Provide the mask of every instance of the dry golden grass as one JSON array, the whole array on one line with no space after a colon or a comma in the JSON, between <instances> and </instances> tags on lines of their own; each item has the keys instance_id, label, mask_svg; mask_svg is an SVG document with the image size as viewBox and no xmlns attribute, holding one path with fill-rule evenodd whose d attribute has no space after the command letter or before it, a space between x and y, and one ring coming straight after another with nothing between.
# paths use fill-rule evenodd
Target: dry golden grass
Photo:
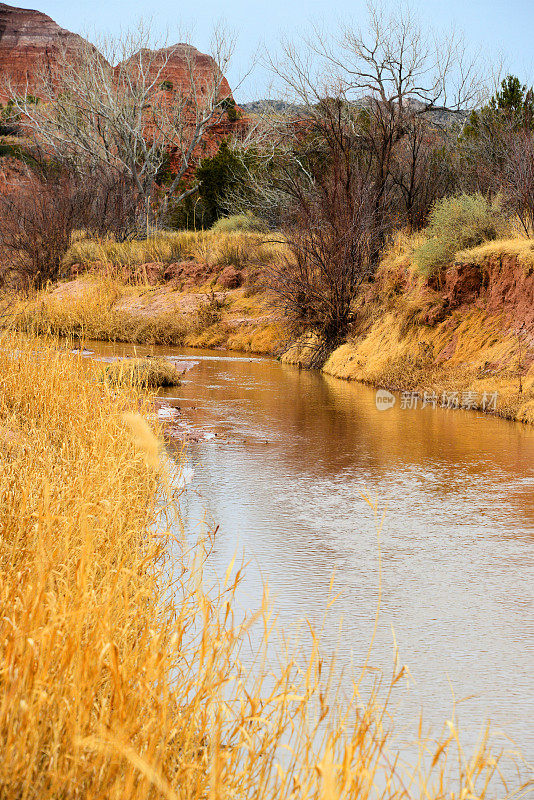
<instances>
[{"instance_id":1,"label":"dry golden grass","mask_svg":"<svg viewBox=\"0 0 534 800\"><path fill-rule=\"evenodd\" d=\"M247 296L246 288L226 293L214 293L212 289L191 294L152 287L128 286L118 279L94 274L59 286L55 291L43 290L33 298L18 297L12 298L5 314L0 320L0 326L13 328L34 335L55 336L89 340L111 341L174 346L190 346L194 347L225 346L231 349L268 353L279 351L283 336L264 295Z\"/></svg>"},{"instance_id":2,"label":"dry golden grass","mask_svg":"<svg viewBox=\"0 0 534 800\"><path fill-rule=\"evenodd\" d=\"M385 247L382 256L378 274L383 275L390 273L397 275L403 269L407 269L416 272L413 262L414 251L420 246L424 239L423 233L410 233L405 229L398 230L391 240Z\"/></svg>"},{"instance_id":3,"label":"dry golden grass","mask_svg":"<svg viewBox=\"0 0 534 800\"><path fill-rule=\"evenodd\" d=\"M228 231L210 230L212 231L185 231L169 232L161 231L141 240L127 240L119 243L112 237L102 238L86 237L83 231L76 234L64 260L64 266L69 267L75 264L89 267L94 264L107 264L113 267L133 267L148 263L158 262L167 264L191 259L205 263L211 267L232 265L238 268L271 263L276 260L284 246L279 235L275 235L242 230Z\"/></svg>"},{"instance_id":4,"label":"dry golden grass","mask_svg":"<svg viewBox=\"0 0 534 800\"><path fill-rule=\"evenodd\" d=\"M534 368L530 367L526 373L520 362L520 349L517 337L505 331L500 319L477 309L455 312L436 326L424 326L413 321L413 312L408 304L399 302L394 309L381 313L361 336L343 345L333 352L323 368L326 373L341 378L360 381L399 391L436 391L439 396L445 391L475 392L481 397L484 392L498 393L497 414L510 419L534 423Z\"/></svg>"},{"instance_id":5,"label":"dry golden grass","mask_svg":"<svg viewBox=\"0 0 534 800\"><path fill-rule=\"evenodd\" d=\"M352 700L338 705L331 670L321 657L318 638L311 632L311 653L304 663L288 645L276 666L266 657L275 622L266 598L256 619L236 620L231 603L242 571L229 566L224 582L207 593L202 576L205 549L201 542L189 552L182 536L172 537L168 524L179 519L172 482L161 463L157 429L147 422L144 401L135 389L117 391L95 379L85 363L41 343L5 334L0 347L0 416L3 442L10 433L10 446L0 454L1 537L0 630L0 796L9 800L79 800L168 798L174 800L372 800L490 800L498 764L484 732L477 752L468 758L461 748L454 719L435 742L419 735L420 756L411 768L401 769L389 731L388 696L404 673L396 664L390 684L361 696L360 683L355 681ZM241 665L240 650L253 623L260 638L255 663L249 672ZM380 514L375 503L367 501L380 527Z\"/></svg>"},{"instance_id":6,"label":"dry golden grass","mask_svg":"<svg viewBox=\"0 0 534 800\"><path fill-rule=\"evenodd\" d=\"M103 371L104 379L114 385L130 386L144 388L168 387L180 385L182 375L171 362L162 358L131 358L127 359L121 359L116 362L105 367Z\"/></svg>"},{"instance_id":7,"label":"dry golden grass","mask_svg":"<svg viewBox=\"0 0 534 800\"><path fill-rule=\"evenodd\" d=\"M192 318L178 312L172 307L163 308L152 314L131 312L119 306L119 302L130 292L135 290L112 278L95 277L86 281L77 293L51 294L45 290L34 298L26 299L22 297L14 298L2 322L6 326L35 335L69 337L107 341L129 342L143 344L182 345L193 324ZM64 284L67 291L70 284Z\"/></svg>"},{"instance_id":8,"label":"dry golden grass","mask_svg":"<svg viewBox=\"0 0 534 800\"><path fill-rule=\"evenodd\" d=\"M65 267L78 264L90 273L77 280L47 288L30 298L19 296L10 299L8 312L0 320L0 325L39 335L149 344L203 347L213 346L267 353L279 352L282 337L263 295L260 277L265 267L279 260L286 246L280 236L244 230L228 231L159 232L142 240L117 241L111 237L100 239L90 238L81 230L73 236L71 247L65 258ZM150 286L142 265L153 262L168 263L190 259L207 269L204 285L183 292L175 286ZM241 291L230 293L229 302L218 308L204 298L217 290L217 276L228 265L244 271L245 283ZM249 317L265 317L254 322Z\"/></svg>"},{"instance_id":9,"label":"dry golden grass","mask_svg":"<svg viewBox=\"0 0 534 800\"><path fill-rule=\"evenodd\" d=\"M514 257L521 264L526 268L530 270L534 269L534 240L519 235L513 238L497 240L493 242L489 242L478 247L458 252L457 259L468 263L483 264L493 258L500 258L508 256Z\"/></svg>"},{"instance_id":10,"label":"dry golden grass","mask_svg":"<svg viewBox=\"0 0 534 800\"><path fill-rule=\"evenodd\" d=\"M89 265L96 262L108 263L114 266L135 266L145 263L156 262L169 263L182 260L191 257L200 234L186 232L172 233L159 232L142 240L127 240L119 243L111 236L103 238L87 237L83 231L77 233L73 238L71 246L64 259L65 266L76 264Z\"/></svg>"}]
</instances>

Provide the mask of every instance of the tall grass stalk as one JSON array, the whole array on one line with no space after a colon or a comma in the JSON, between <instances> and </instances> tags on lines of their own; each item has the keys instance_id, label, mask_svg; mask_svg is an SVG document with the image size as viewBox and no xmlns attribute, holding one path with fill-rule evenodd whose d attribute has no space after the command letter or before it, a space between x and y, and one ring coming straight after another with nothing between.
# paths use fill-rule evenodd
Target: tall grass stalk
<instances>
[{"instance_id":1,"label":"tall grass stalk","mask_svg":"<svg viewBox=\"0 0 534 800\"><path fill-rule=\"evenodd\" d=\"M132 342L141 344L182 345L194 322L194 315L186 316L170 306L152 314L137 313L120 307L119 303L126 289L121 283L111 278L98 278L83 287L79 294L65 298L43 293L31 299L15 297L8 306L0 325L38 336L65 337L106 341Z\"/></svg>"},{"instance_id":2,"label":"tall grass stalk","mask_svg":"<svg viewBox=\"0 0 534 800\"><path fill-rule=\"evenodd\" d=\"M170 232L160 231L150 235L144 239L135 239L119 242L110 236L103 238L89 237L82 231L77 232L73 237L70 248L64 259L64 267L69 267L75 264L90 266L95 264L115 267L132 267L155 262L166 264L188 260L202 261L213 267L231 264L240 267L251 265L266 264L279 258L284 245L273 241L273 236L255 231L238 228L234 230L222 228L209 231L182 231Z\"/></svg>"},{"instance_id":3,"label":"tall grass stalk","mask_svg":"<svg viewBox=\"0 0 534 800\"><path fill-rule=\"evenodd\" d=\"M488 785L497 768L497 759L489 753L487 735L474 755L464 756L452 721L439 741L418 740L422 756L410 772L401 768L390 732L388 695L404 674L396 664L390 683L361 696L357 681L350 702L338 703L333 671L323 659L315 632L311 631L311 653L304 663L289 646L275 666L269 658L269 642L277 628L266 594L258 613L246 621L236 618L233 600L242 572L231 564L222 583L207 592L202 575L206 549L202 544L189 548L184 537L171 535L178 512L175 493L160 456L159 432L149 420L147 400L133 386L127 390L103 384L82 361L36 341L4 334L0 349L0 688L0 798L53 800L104 798L206 800L382 798L468 799L494 797ZM252 625L261 635L253 668L245 669L240 653ZM457 766L454 779L447 779L453 757Z\"/></svg>"}]
</instances>

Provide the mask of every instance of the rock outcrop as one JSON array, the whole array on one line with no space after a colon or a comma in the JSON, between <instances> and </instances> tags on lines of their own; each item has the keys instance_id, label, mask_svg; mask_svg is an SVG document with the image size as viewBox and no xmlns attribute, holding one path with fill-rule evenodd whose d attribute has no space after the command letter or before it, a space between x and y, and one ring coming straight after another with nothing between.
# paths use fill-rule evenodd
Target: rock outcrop
<instances>
[{"instance_id":1,"label":"rock outcrop","mask_svg":"<svg viewBox=\"0 0 534 800\"><path fill-rule=\"evenodd\" d=\"M236 107L228 81L219 73L214 59L188 44L181 43L158 51L141 51L113 68L118 85L127 73L134 73L141 63L144 71L148 68L148 77L157 80L157 94L155 102L174 104L178 97L186 97L187 101L183 108L183 118L187 137L187 125L193 132L198 119L198 111L210 107L215 93L218 99L229 102L219 109L206 127L202 140L195 147L183 178L186 182L192 175L200 158L214 155L223 139L244 129L246 122ZM51 96L39 90L44 76L52 87L65 58L76 60L82 48L94 47L80 37L62 28L46 15L38 11L17 8L0 3L0 105L15 94L30 94L43 99ZM183 168L182 144L169 147L170 167L177 173ZM147 135L150 136L151 114L147 114Z\"/></svg>"},{"instance_id":2,"label":"rock outcrop","mask_svg":"<svg viewBox=\"0 0 534 800\"><path fill-rule=\"evenodd\" d=\"M44 70L53 76L60 54L65 51L75 53L85 41L81 37L57 25L50 17L36 10L23 9L0 3L0 101L10 95L5 86L9 83L15 91L23 93L27 90L31 94L39 95L39 76Z\"/></svg>"},{"instance_id":3,"label":"rock outcrop","mask_svg":"<svg viewBox=\"0 0 534 800\"><path fill-rule=\"evenodd\" d=\"M52 76L64 54L75 56L82 46L88 45L80 36L62 28L49 17L38 11L19 8L0 3L0 100L7 97L6 84L10 83L16 91L39 95L39 85L38 76L44 71ZM155 52L142 52L144 62L150 61L152 74L160 70L162 96L175 92L190 94L194 83L199 103L212 91L217 70L213 59L190 45L181 43ZM221 77L218 98L233 101L231 89L225 77ZM121 70L134 69L139 60L139 53L115 67L117 75Z\"/></svg>"},{"instance_id":4,"label":"rock outcrop","mask_svg":"<svg viewBox=\"0 0 534 800\"><path fill-rule=\"evenodd\" d=\"M130 70L134 71L139 63L149 64L148 78L155 77L160 70L161 89L164 97L167 92L170 98L173 92L178 92L182 94L190 94L194 84L200 104L203 96L207 96L213 92L215 84L219 86L219 99L233 99L230 87L224 76L218 77L216 63L212 57L202 53L189 44L180 43L157 51L140 51L126 61L117 65L115 69L117 73L124 70Z\"/></svg>"}]
</instances>

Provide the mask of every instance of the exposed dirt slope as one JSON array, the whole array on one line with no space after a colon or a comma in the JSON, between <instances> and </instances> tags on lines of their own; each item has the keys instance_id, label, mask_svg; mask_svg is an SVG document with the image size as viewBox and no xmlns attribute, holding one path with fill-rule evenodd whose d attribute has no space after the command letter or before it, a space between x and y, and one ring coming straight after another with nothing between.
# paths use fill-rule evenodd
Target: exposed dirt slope
<instances>
[{"instance_id":1,"label":"exposed dirt slope","mask_svg":"<svg viewBox=\"0 0 534 800\"><path fill-rule=\"evenodd\" d=\"M455 408L481 409L524 422L534 422L534 247L524 242L490 244L466 253L437 280L430 285L416 276L406 263L380 271L377 282L367 293L361 305L359 321L349 341L334 351L323 367L324 372L336 377L364 382L393 391L403 392L403 402L430 402ZM283 361L305 365L311 348L300 341L284 355Z\"/></svg>"}]
</instances>

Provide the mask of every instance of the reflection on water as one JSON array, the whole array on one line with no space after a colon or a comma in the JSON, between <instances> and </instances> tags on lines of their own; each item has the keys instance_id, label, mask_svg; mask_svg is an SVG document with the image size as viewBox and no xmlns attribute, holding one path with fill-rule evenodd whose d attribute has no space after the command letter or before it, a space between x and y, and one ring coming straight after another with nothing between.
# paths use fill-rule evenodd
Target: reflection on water
<instances>
[{"instance_id":1,"label":"reflection on water","mask_svg":"<svg viewBox=\"0 0 534 800\"><path fill-rule=\"evenodd\" d=\"M183 349L172 353L199 363L188 372L183 386L167 391L170 404L180 408L182 417L199 431L218 434L212 439L189 445L187 457L196 474L185 496L183 513L189 531L198 530L205 515L220 528L211 566L222 576L235 551L250 561L240 597L244 609L259 604L262 577L269 583L282 626L289 626L305 615L315 622L322 621L333 570L340 598L322 637L325 649L337 648L341 663L362 662L369 642L377 599L378 551L374 521L360 494L366 489L388 505L382 537L382 610L373 661L389 670L392 662L392 627L404 662L408 663L415 683L402 709L407 722L415 719L422 705L427 722L442 722L451 715L451 686L457 698L470 697L457 710L469 744L473 742L486 718L518 741L529 760L534 762L534 557L534 430L472 412L435 409L403 410L397 405L386 411L377 411L373 389L281 365L272 360ZM341 636L336 616L344 615Z\"/></svg>"}]
</instances>

